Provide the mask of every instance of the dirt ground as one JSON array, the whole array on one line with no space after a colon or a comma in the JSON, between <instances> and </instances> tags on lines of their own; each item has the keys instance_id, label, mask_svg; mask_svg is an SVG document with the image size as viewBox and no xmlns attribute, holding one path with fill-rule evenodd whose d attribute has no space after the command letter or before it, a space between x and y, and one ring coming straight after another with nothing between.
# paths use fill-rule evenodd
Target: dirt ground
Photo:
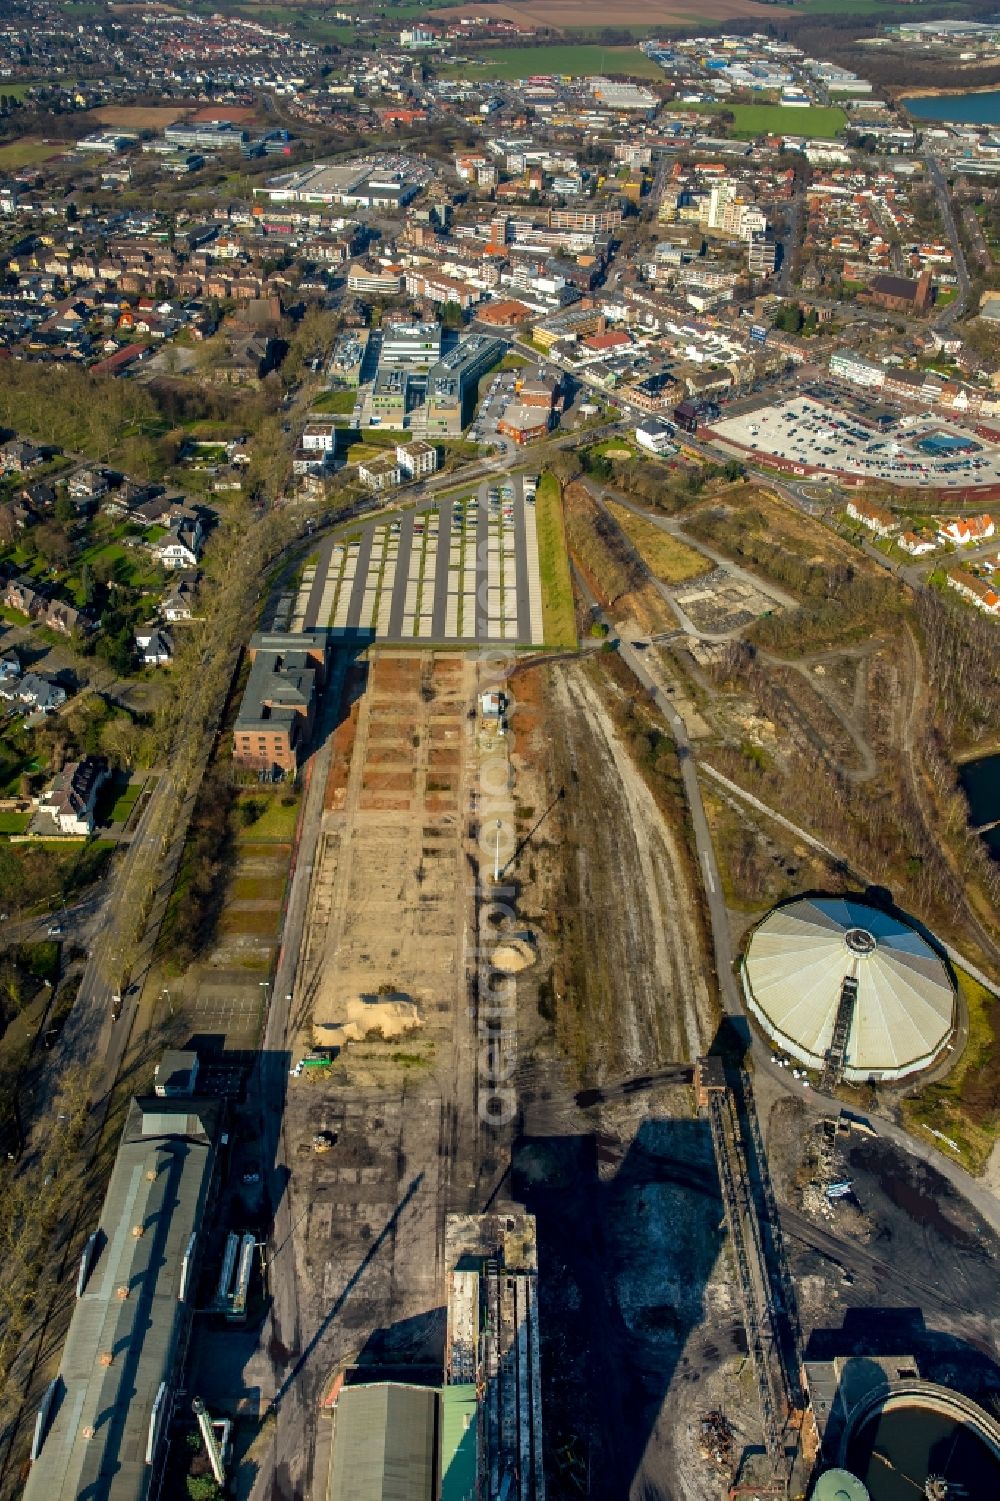
<instances>
[{"instance_id":1,"label":"dirt ground","mask_svg":"<svg viewBox=\"0 0 1000 1501\"><path fill-rule=\"evenodd\" d=\"M373 1016L391 992L416 1006L419 1026L392 1040L379 1034L346 1045L329 1068L290 1078L284 1126L295 1157L291 1181L300 1327L321 1331L330 1378L342 1363L371 1364L418 1379L439 1376L444 1334L444 1214L449 1207L468 1209L474 1162L474 1053L468 1000L467 951L475 904L476 876L469 836L469 815L477 761L477 725L468 715L477 691L477 664L453 654L378 651L354 671L349 687L350 709L335 733L300 969L302 995L294 1057L324 1043L325 1024L340 1021L351 997L371 996ZM330 1150L312 1150L317 1132L330 1133Z\"/></svg>"},{"instance_id":2,"label":"dirt ground","mask_svg":"<svg viewBox=\"0 0 1000 1501\"><path fill-rule=\"evenodd\" d=\"M558 939L551 993L542 1001L553 1017L557 1036L580 1071L582 1083L603 1084L673 1062L692 1060L710 1037L712 1002L701 964L693 898L680 857L679 833L667 825L615 730L601 693L611 691L599 664L569 664L519 676L513 685L517 700L515 765L519 801L530 808L526 823L551 810L516 862L523 912Z\"/></svg>"},{"instance_id":3,"label":"dirt ground","mask_svg":"<svg viewBox=\"0 0 1000 1501\"><path fill-rule=\"evenodd\" d=\"M461 658L388 652L374 655L367 690L358 705L350 774L343 792L343 812L337 810L347 747L336 744L313 891L313 908L306 959L314 1042L322 1045L324 1030L339 1025L350 998L390 991L408 998L418 1007L420 1026L411 1038L421 1053L433 1048L449 1028L456 985L461 979L465 913L454 892L463 879L463 826L460 814L467 707L474 693L475 669Z\"/></svg>"},{"instance_id":4,"label":"dirt ground","mask_svg":"<svg viewBox=\"0 0 1000 1501\"><path fill-rule=\"evenodd\" d=\"M515 784L523 846L515 864L519 914L541 935L542 963L519 978L518 1137L513 1149L512 1191L538 1217L543 1383L549 1496L672 1496L674 1413L679 1390L697 1392L702 1344L714 1361L739 1352L742 1336L720 1238L721 1204L702 1184L715 1180L709 1131L695 1118L685 1065L707 1044L714 1026L710 989L700 964L694 899L677 841L617 735L603 694L616 691L598 661L522 671L512 680ZM690 1419L701 1434L697 1400Z\"/></svg>"}]
</instances>

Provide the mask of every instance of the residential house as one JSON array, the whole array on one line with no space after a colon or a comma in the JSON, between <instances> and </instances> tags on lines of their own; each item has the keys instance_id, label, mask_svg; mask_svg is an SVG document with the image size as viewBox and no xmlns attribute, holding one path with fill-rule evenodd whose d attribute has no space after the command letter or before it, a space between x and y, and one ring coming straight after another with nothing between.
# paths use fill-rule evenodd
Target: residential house
<instances>
[{"instance_id":1,"label":"residential house","mask_svg":"<svg viewBox=\"0 0 1000 1501\"><path fill-rule=\"evenodd\" d=\"M70 497L78 503L92 502L100 499L108 492L109 484L103 471L85 467L72 475L67 486Z\"/></svg>"},{"instance_id":2,"label":"residential house","mask_svg":"<svg viewBox=\"0 0 1000 1501\"><path fill-rule=\"evenodd\" d=\"M964 546L986 541L994 535L995 526L992 518L988 513L977 517L965 518L957 518L941 525L938 531L939 542Z\"/></svg>"},{"instance_id":3,"label":"residential house","mask_svg":"<svg viewBox=\"0 0 1000 1501\"><path fill-rule=\"evenodd\" d=\"M41 450L28 442L14 438L0 446L0 471L7 473L26 473L43 461L43 455Z\"/></svg>"},{"instance_id":4,"label":"residential house","mask_svg":"<svg viewBox=\"0 0 1000 1501\"><path fill-rule=\"evenodd\" d=\"M172 570L195 567L200 556L203 538L200 519L174 521L162 539L150 545L153 556L165 569Z\"/></svg>"},{"instance_id":5,"label":"residential house","mask_svg":"<svg viewBox=\"0 0 1000 1501\"><path fill-rule=\"evenodd\" d=\"M648 451L658 455L675 452L677 446L674 440L674 427L668 422L655 416L650 416L639 422L634 431L637 444Z\"/></svg>"},{"instance_id":6,"label":"residential house","mask_svg":"<svg viewBox=\"0 0 1000 1501\"><path fill-rule=\"evenodd\" d=\"M27 579L11 579L6 584L3 595L3 603L9 608L31 619L39 617L46 603L44 598Z\"/></svg>"},{"instance_id":7,"label":"residential house","mask_svg":"<svg viewBox=\"0 0 1000 1501\"><path fill-rule=\"evenodd\" d=\"M918 535L912 531L905 531L897 541L901 549L914 556L922 556L935 551L935 543L926 537Z\"/></svg>"},{"instance_id":8,"label":"residential house","mask_svg":"<svg viewBox=\"0 0 1000 1501\"><path fill-rule=\"evenodd\" d=\"M193 618L194 582L186 579L180 579L171 593L161 604L161 612L164 618L170 622L189 620Z\"/></svg>"},{"instance_id":9,"label":"residential house","mask_svg":"<svg viewBox=\"0 0 1000 1501\"><path fill-rule=\"evenodd\" d=\"M45 601L44 624L68 637L75 632L88 632L94 623L82 612L69 604L57 601Z\"/></svg>"},{"instance_id":10,"label":"residential house","mask_svg":"<svg viewBox=\"0 0 1000 1501\"><path fill-rule=\"evenodd\" d=\"M87 836L93 833L96 823L96 808L97 794L109 775L108 763L101 757L85 756L81 761L67 763L45 790L38 802L39 812L49 814L63 834Z\"/></svg>"},{"instance_id":11,"label":"residential house","mask_svg":"<svg viewBox=\"0 0 1000 1501\"><path fill-rule=\"evenodd\" d=\"M851 499L846 506L846 514L880 537L889 537L895 528L896 523L891 513L866 501Z\"/></svg>"},{"instance_id":12,"label":"residential house","mask_svg":"<svg viewBox=\"0 0 1000 1501\"><path fill-rule=\"evenodd\" d=\"M66 702L67 693L60 685L40 675L29 672L24 674L16 685L11 685L16 690L3 695L15 698L28 707L31 711L46 714L54 712ZM4 685L0 685L0 693L4 693Z\"/></svg>"},{"instance_id":13,"label":"residential house","mask_svg":"<svg viewBox=\"0 0 1000 1501\"><path fill-rule=\"evenodd\" d=\"M168 633L157 628L147 628L135 633L135 647L145 666L160 666L169 664L173 657L173 643Z\"/></svg>"},{"instance_id":14,"label":"residential house","mask_svg":"<svg viewBox=\"0 0 1000 1501\"><path fill-rule=\"evenodd\" d=\"M976 607L993 616L1000 616L1000 597L987 581L965 570L956 570L948 575L948 584Z\"/></svg>"}]
</instances>

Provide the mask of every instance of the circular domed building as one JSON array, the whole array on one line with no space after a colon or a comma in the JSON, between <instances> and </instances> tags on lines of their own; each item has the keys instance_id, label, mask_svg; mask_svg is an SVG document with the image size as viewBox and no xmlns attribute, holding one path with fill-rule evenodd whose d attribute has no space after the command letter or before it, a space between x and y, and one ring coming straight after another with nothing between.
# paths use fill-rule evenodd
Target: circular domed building
<instances>
[{"instance_id":1,"label":"circular domed building","mask_svg":"<svg viewBox=\"0 0 1000 1501\"><path fill-rule=\"evenodd\" d=\"M837 1073L854 1082L900 1078L930 1065L947 1044L955 1026L955 992L947 968L935 950L912 926L862 901L837 897L807 897L773 910L753 931L741 969L746 1003L773 1042L808 1067L821 1070L833 1061Z\"/></svg>"}]
</instances>

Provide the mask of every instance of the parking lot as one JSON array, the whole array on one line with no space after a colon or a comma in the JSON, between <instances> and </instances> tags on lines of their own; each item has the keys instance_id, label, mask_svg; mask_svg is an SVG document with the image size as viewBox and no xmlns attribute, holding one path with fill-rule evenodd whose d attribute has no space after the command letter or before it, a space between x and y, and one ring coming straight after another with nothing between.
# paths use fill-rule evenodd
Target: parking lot
<instances>
[{"instance_id":1,"label":"parking lot","mask_svg":"<svg viewBox=\"0 0 1000 1501\"><path fill-rule=\"evenodd\" d=\"M481 484L478 489L364 526L356 533L324 550L300 593L294 616L308 626L374 633L375 640L417 643L503 642L541 645L544 637L533 483L528 476L514 476Z\"/></svg>"},{"instance_id":2,"label":"parking lot","mask_svg":"<svg viewBox=\"0 0 1000 1501\"><path fill-rule=\"evenodd\" d=\"M513 397L517 371L497 372L485 391L474 422L468 436L471 440L489 444L500 454L505 455L512 449L512 441L497 433L497 425Z\"/></svg>"},{"instance_id":3,"label":"parking lot","mask_svg":"<svg viewBox=\"0 0 1000 1501\"><path fill-rule=\"evenodd\" d=\"M1000 448L932 413L904 416L883 431L865 422L853 412L809 397L798 397L788 401L743 412L711 424L711 432L721 438L755 452L810 471L822 470L834 475L853 475L869 480L937 489L1000 485Z\"/></svg>"}]
</instances>

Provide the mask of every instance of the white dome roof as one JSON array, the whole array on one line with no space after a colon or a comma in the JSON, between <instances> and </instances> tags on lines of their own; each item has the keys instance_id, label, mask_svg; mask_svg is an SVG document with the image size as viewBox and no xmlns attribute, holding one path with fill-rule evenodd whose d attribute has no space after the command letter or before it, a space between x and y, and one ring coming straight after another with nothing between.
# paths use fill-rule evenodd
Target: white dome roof
<instances>
[{"instance_id":1,"label":"white dome roof","mask_svg":"<svg viewBox=\"0 0 1000 1501\"><path fill-rule=\"evenodd\" d=\"M942 960L916 930L866 903L839 898L807 898L772 911L753 934L744 963L744 982L748 1002L768 1031L794 1056L819 1068L829 1050L844 978L853 974L859 987L846 1053L845 1077L865 1080L869 1075L898 1076L928 1064L941 1049L953 1029L954 991Z\"/></svg>"}]
</instances>

